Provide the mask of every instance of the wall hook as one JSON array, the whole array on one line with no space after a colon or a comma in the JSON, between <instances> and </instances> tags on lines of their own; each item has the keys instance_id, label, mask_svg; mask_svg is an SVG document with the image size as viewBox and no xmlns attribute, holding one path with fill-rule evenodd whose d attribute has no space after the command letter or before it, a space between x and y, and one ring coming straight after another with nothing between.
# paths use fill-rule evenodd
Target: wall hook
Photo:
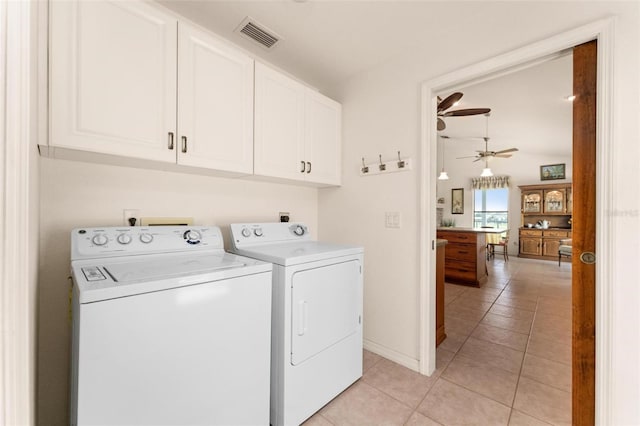
<instances>
[{"instance_id":1,"label":"wall hook","mask_svg":"<svg viewBox=\"0 0 640 426\"><path fill-rule=\"evenodd\" d=\"M405 167L405 161L401 160L400 151L398 151L398 160L397 165L398 169L401 169Z\"/></svg>"},{"instance_id":2,"label":"wall hook","mask_svg":"<svg viewBox=\"0 0 640 426\"><path fill-rule=\"evenodd\" d=\"M379 154L379 170L381 171L385 171L386 169L386 164L383 163L381 158L381 154Z\"/></svg>"},{"instance_id":3,"label":"wall hook","mask_svg":"<svg viewBox=\"0 0 640 426\"><path fill-rule=\"evenodd\" d=\"M362 157L362 166L361 171L364 175L365 174L369 172L369 167L365 165L365 159L366 158Z\"/></svg>"}]
</instances>

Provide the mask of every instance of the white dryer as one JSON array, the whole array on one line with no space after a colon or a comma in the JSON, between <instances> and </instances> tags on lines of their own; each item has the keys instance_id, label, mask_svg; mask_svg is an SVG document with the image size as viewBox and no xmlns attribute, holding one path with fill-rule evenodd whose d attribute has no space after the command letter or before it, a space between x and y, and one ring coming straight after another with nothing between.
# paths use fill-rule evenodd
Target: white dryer
<instances>
[{"instance_id":1,"label":"white dryer","mask_svg":"<svg viewBox=\"0 0 640 426\"><path fill-rule=\"evenodd\" d=\"M273 263L271 385L271 424L275 426L300 424L345 389L362 376L362 338L363 248L325 243L311 240L307 227L302 224L278 223L261 223L257 224L231 224L233 252L252 258Z\"/></svg>"},{"instance_id":2,"label":"white dryer","mask_svg":"<svg viewBox=\"0 0 640 426\"><path fill-rule=\"evenodd\" d=\"M265 425L269 424L271 283L271 264L225 253L219 227L116 227L75 229L71 236L71 265L73 280L73 323L71 395L71 425Z\"/></svg>"}]
</instances>

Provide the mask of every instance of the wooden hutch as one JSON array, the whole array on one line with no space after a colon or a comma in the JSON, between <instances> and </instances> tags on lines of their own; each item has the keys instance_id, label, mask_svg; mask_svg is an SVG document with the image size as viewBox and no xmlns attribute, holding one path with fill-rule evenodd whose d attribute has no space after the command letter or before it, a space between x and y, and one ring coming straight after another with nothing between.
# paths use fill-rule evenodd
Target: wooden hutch
<instances>
[{"instance_id":1,"label":"wooden hutch","mask_svg":"<svg viewBox=\"0 0 640 426\"><path fill-rule=\"evenodd\" d=\"M521 193L521 222L522 226L519 230L519 257L558 260L558 248L562 239L571 238L572 234L571 228L572 206L572 184L568 183L529 185L519 186ZM549 221L548 229L528 228L527 224L535 225L542 220Z\"/></svg>"}]
</instances>

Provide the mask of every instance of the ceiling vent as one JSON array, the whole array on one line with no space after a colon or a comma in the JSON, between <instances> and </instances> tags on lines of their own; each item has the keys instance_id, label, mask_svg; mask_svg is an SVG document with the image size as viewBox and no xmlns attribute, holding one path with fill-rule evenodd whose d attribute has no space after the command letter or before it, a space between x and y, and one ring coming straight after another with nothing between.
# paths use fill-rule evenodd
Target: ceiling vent
<instances>
[{"instance_id":1,"label":"ceiling vent","mask_svg":"<svg viewBox=\"0 0 640 426\"><path fill-rule=\"evenodd\" d=\"M259 44L264 48L270 50L282 39L278 34L259 23L252 18L247 16L237 28L235 31Z\"/></svg>"}]
</instances>

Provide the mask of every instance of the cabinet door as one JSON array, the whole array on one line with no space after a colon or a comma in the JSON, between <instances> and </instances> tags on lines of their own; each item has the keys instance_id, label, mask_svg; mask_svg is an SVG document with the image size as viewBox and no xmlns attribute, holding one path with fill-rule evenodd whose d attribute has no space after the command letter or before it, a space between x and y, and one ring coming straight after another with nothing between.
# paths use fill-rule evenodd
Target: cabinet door
<instances>
[{"instance_id":1,"label":"cabinet door","mask_svg":"<svg viewBox=\"0 0 640 426\"><path fill-rule=\"evenodd\" d=\"M52 146L175 163L175 150L171 150L168 144L169 132L176 132L176 44L177 20L144 2L100 1L70 1L66 2L51 2L50 57L50 96L51 127L50 142Z\"/></svg>"},{"instance_id":2,"label":"cabinet door","mask_svg":"<svg viewBox=\"0 0 640 426\"><path fill-rule=\"evenodd\" d=\"M542 191L523 191L522 194L522 203L521 208L522 212L527 214L536 213L542 213Z\"/></svg>"},{"instance_id":3,"label":"cabinet door","mask_svg":"<svg viewBox=\"0 0 640 426\"><path fill-rule=\"evenodd\" d=\"M334 185L339 185L341 181L341 104L307 88L305 99L305 161L307 161L307 181L323 184Z\"/></svg>"},{"instance_id":4,"label":"cabinet door","mask_svg":"<svg viewBox=\"0 0 640 426\"><path fill-rule=\"evenodd\" d=\"M215 37L194 27L180 22L179 27L178 72L178 164L248 174L253 173L253 60Z\"/></svg>"},{"instance_id":5,"label":"cabinet door","mask_svg":"<svg viewBox=\"0 0 640 426\"><path fill-rule=\"evenodd\" d=\"M306 168L304 153L304 101L305 87L282 74L259 63L255 64L255 132L254 155L254 173L258 175L299 180L305 180Z\"/></svg>"},{"instance_id":6,"label":"cabinet door","mask_svg":"<svg viewBox=\"0 0 640 426\"><path fill-rule=\"evenodd\" d=\"M539 238L520 238L520 253L530 255L541 255L541 246L542 240Z\"/></svg>"},{"instance_id":7,"label":"cabinet door","mask_svg":"<svg viewBox=\"0 0 640 426\"><path fill-rule=\"evenodd\" d=\"M542 255L547 256L557 256L560 243L560 239L545 239L543 245L543 250Z\"/></svg>"},{"instance_id":8,"label":"cabinet door","mask_svg":"<svg viewBox=\"0 0 640 426\"><path fill-rule=\"evenodd\" d=\"M557 213L561 214L565 213L566 205L566 195L564 189L553 189L551 190L544 190L544 213Z\"/></svg>"}]
</instances>

